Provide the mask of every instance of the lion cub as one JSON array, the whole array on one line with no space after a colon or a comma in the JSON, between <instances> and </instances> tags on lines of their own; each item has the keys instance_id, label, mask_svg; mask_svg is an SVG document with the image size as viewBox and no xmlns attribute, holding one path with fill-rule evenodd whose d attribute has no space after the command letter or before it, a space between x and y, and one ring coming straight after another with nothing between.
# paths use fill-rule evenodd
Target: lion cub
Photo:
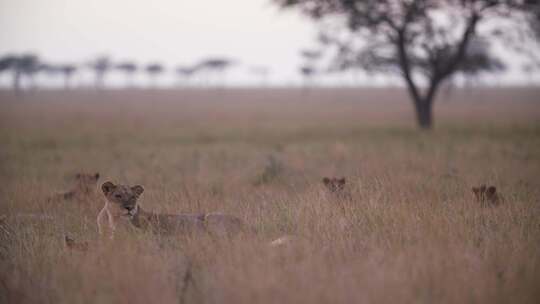
<instances>
[{"instance_id":1,"label":"lion cub","mask_svg":"<svg viewBox=\"0 0 540 304\"><path fill-rule=\"evenodd\" d=\"M497 190L495 186L490 186L488 187L484 184L478 187L472 187L472 190L477 201L483 207L496 206L500 205L503 201L503 197L497 193Z\"/></svg>"},{"instance_id":2,"label":"lion cub","mask_svg":"<svg viewBox=\"0 0 540 304\"><path fill-rule=\"evenodd\" d=\"M346 184L346 180L345 177L339 178L333 178L323 177L322 181L324 185L330 193L332 195L336 198L341 201L350 201L352 200L352 196L350 192L345 188Z\"/></svg>"},{"instance_id":3,"label":"lion cub","mask_svg":"<svg viewBox=\"0 0 540 304\"><path fill-rule=\"evenodd\" d=\"M71 190L65 192L61 192L49 198L49 201L74 200L82 200L89 197L95 193L98 181L100 177L99 173L92 174L84 173L77 173L75 176L75 183Z\"/></svg>"},{"instance_id":4,"label":"lion cub","mask_svg":"<svg viewBox=\"0 0 540 304\"><path fill-rule=\"evenodd\" d=\"M140 229L160 234L182 234L207 232L213 235L220 236L225 236L231 234L235 234L244 230L244 224L240 219L231 215L219 213L183 214L162 214L144 211L138 203L138 199L144 191L143 187L139 185L134 186L120 185L116 185L110 181L102 184L102 190L105 197L105 205L98 215L97 220L99 233L103 235L103 228L101 224L105 216L108 218L109 226L111 230L111 238L113 238L116 227L116 220L123 217L128 219L133 226Z\"/></svg>"},{"instance_id":5,"label":"lion cub","mask_svg":"<svg viewBox=\"0 0 540 304\"><path fill-rule=\"evenodd\" d=\"M328 199L332 202L335 202L335 206L340 210L337 221L339 227L344 230L350 230L350 208L354 202L350 191L346 186L346 181L345 177L339 178L335 178L324 177L322 181L329 195Z\"/></svg>"}]
</instances>

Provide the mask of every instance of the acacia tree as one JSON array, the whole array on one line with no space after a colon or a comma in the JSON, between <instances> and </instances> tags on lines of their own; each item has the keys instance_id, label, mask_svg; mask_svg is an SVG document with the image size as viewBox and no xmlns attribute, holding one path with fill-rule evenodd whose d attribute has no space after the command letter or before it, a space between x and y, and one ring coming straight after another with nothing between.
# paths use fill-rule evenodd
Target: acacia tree
<instances>
[{"instance_id":1,"label":"acacia tree","mask_svg":"<svg viewBox=\"0 0 540 304\"><path fill-rule=\"evenodd\" d=\"M198 71L198 67L196 66L178 66L176 69L176 73L177 75L180 79L180 81L185 81L184 85L187 85L190 81L190 80Z\"/></svg>"},{"instance_id":2,"label":"acacia tree","mask_svg":"<svg viewBox=\"0 0 540 304\"><path fill-rule=\"evenodd\" d=\"M0 71L11 71L13 76L13 80L12 81L14 90L17 94L21 92L21 81L24 76L32 82L33 77L40 69L41 64L40 64L38 56L31 54L23 54L21 55L10 55L3 57L0 61Z\"/></svg>"},{"instance_id":3,"label":"acacia tree","mask_svg":"<svg viewBox=\"0 0 540 304\"><path fill-rule=\"evenodd\" d=\"M13 71L15 67L18 60L18 57L14 55L8 54L10 55L6 55L0 58L0 74L7 72Z\"/></svg>"},{"instance_id":4,"label":"acacia tree","mask_svg":"<svg viewBox=\"0 0 540 304\"><path fill-rule=\"evenodd\" d=\"M499 35L493 30L479 30L480 24L487 28L502 21L517 22L531 11L530 6L538 6L537 1L512 0L321 0L273 0L279 5L285 8L295 8L321 23L323 27L332 29L322 35L324 42L327 46L335 46L337 50L335 64L351 68L358 67L371 71L387 73L397 73L402 76L414 105L418 124L421 128L430 129L433 123L432 114L434 100L442 83L462 68L468 57L469 44L475 37L485 37L487 42L494 43ZM517 26L509 27L504 30L517 30Z\"/></svg>"},{"instance_id":5,"label":"acacia tree","mask_svg":"<svg viewBox=\"0 0 540 304\"><path fill-rule=\"evenodd\" d=\"M316 74L317 71L316 70L313 66L308 65L304 65L299 67L298 71L303 78L304 80L304 85L306 88L310 86L312 82L313 78Z\"/></svg>"},{"instance_id":6,"label":"acacia tree","mask_svg":"<svg viewBox=\"0 0 540 304\"><path fill-rule=\"evenodd\" d=\"M318 70L316 67L317 62L321 59L322 55L322 51L318 50L309 50L305 49L300 51L300 55L302 58L304 63L299 67L299 72L304 80L304 85L307 87L313 84L314 77L318 74Z\"/></svg>"},{"instance_id":7,"label":"acacia tree","mask_svg":"<svg viewBox=\"0 0 540 304\"><path fill-rule=\"evenodd\" d=\"M220 72L222 72L228 68L231 67L234 62L233 60L225 58L210 58L202 61L198 64L199 68L206 69L211 69Z\"/></svg>"},{"instance_id":8,"label":"acacia tree","mask_svg":"<svg viewBox=\"0 0 540 304\"><path fill-rule=\"evenodd\" d=\"M61 73L64 79L64 87L67 91L70 87L71 80L73 76L77 71L77 66L73 64L64 64L64 65L57 66L60 73Z\"/></svg>"},{"instance_id":9,"label":"acacia tree","mask_svg":"<svg viewBox=\"0 0 540 304\"><path fill-rule=\"evenodd\" d=\"M7 55L0 58L0 73L2 73L5 71L9 70L11 66L13 63L15 57L12 55Z\"/></svg>"},{"instance_id":10,"label":"acacia tree","mask_svg":"<svg viewBox=\"0 0 540 304\"><path fill-rule=\"evenodd\" d=\"M156 78L164 72L164 66L158 63L151 63L146 66L145 69L149 76L151 80L153 85L155 85L156 81Z\"/></svg>"},{"instance_id":11,"label":"acacia tree","mask_svg":"<svg viewBox=\"0 0 540 304\"><path fill-rule=\"evenodd\" d=\"M106 56L100 56L93 61L89 63L89 67L94 70L95 76L95 88L98 89L103 87L104 83L104 79L107 72L111 69L112 65L110 59Z\"/></svg>"},{"instance_id":12,"label":"acacia tree","mask_svg":"<svg viewBox=\"0 0 540 304\"><path fill-rule=\"evenodd\" d=\"M235 61L231 59L225 58L210 58L201 61L196 67L199 72L206 72L209 74L213 74L218 77L224 77L226 71L234 65Z\"/></svg>"},{"instance_id":13,"label":"acacia tree","mask_svg":"<svg viewBox=\"0 0 540 304\"><path fill-rule=\"evenodd\" d=\"M39 59L37 55L31 54L25 54L20 56L15 68L16 78L16 82L20 82L20 80L21 76L25 76L29 83L28 85L30 88L34 86L34 76L39 72L41 68L41 64ZM20 83L17 83L16 86L20 88Z\"/></svg>"}]
</instances>

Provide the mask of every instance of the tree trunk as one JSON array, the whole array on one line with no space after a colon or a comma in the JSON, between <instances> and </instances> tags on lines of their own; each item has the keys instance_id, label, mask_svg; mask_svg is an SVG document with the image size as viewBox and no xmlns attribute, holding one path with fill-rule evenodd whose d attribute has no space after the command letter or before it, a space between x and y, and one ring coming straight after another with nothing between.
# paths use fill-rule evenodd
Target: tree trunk
<instances>
[{"instance_id":1,"label":"tree trunk","mask_svg":"<svg viewBox=\"0 0 540 304\"><path fill-rule=\"evenodd\" d=\"M64 77L64 90L69 90L70 86L70 80L71 76L69 74L65 74Z\"/></svg>"},{"instance_id":2,"label":"tree trunk","mask_svg":"<svg viewBox=\"0 0 540 304\"><path fill-rule=\"evenodd\" d=\"M417 121L420 128L426 130L431 129L433 125L432 114L432 109L433 99L424 98L426 99L414 100Z\"/></svg>"},{"instance_id":3,"label":"tree trunk","mask_svg":"<svg viewBox=\"0 0 540 304\"><path fill-rule=\"evenodd\" d=\"M20 95L21 91L21 86L20 84L21 80L21 76L22 76L20 71L16 70L15 72L14 70L13 81L13 89L16 95Z\"/></svg>"},{"instance_id":4,"label":"tree trunk","mask_svg":"<svg viewBox=\"0 0 540 304\"><path fill-rule=\"evenodd\" d=\"M410 44L407 38L407 29L406 24L396 30L397 37L394 41L397 51L400 67L410 95L414 103L417 117L417 121L421 129L428 130L432 128L432 106L436 96L439 86L444 80L455 72L459 64L465 56L467 46L475 31L476 25L480 17L477 13L473 13L469 20L460 42L457 46L457 50L455 54L448 59L442 60L436 56L434 61L430 61L430 73L426 74L429 85L424 95L415 82L413 76L413 69L407 52L407 48Z\"/></svg>"}]
</instances>

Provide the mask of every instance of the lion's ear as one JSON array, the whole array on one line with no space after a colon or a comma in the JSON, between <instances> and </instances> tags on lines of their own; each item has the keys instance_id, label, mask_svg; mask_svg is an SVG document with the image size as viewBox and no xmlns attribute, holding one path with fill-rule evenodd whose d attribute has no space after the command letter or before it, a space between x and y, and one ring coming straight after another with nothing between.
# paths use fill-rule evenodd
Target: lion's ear
<instances>
[{"instance_id":1,"label":"lion's ear","mask_svg":"<svg viewBox=\"0 0 540 304\"><path fill-rule=\"evenodd\" d=\"M480 188L476 187L472 187L472 190L474 194L479 194Z\"/></svg>"},{"instance_id":2,"label":"lion's ear","mask_svg":"<svg viewBox=\"0 0 540 304\"><path fill-rule=\"evenodd\" d=\"M81 174L79 173L78 172L75 176L76 179L80 179L81 178Z\"/></svg>"},{"instance_id":3,"label":"lion's ear","mask_svg":"<svg viewBox=\"0 0 540 304\"><path fill-rule=\"evenodd\" d=\"M345 177L344 177L340 179L338 179L338 183L342 185L345 185L346 181Z\"/></svg>"},{"instance_id":4,"label":"lion's ear","mask_svg":"<svg viewBox=\"0 0 540 304\"><path fill-rule=\"evenodd\" d=\"M496 188L495 186L491 186L487 189L487 193L490 195L494 195L496 192Z\"/></svg>"},{"instance_id":5,"label":"lion's ear","mask_svg":"<svg viewBox=\"0 0 540 304\"><path fill-rule=\"evenodd\" d=\"M101 175L97 172L97 174L96 172L94 176L96 180L98 180L100 176Z\"/></svg>"},{"instance_id":6,"label":"lion's ear","mask_svg":"<svg viewBox=\"0 0 540 304\"><path fill-rule=\"evenodd\" d=\"M131 188L136 194L140 196L144 191L144 188L142 186L138 185L132 187Z\"/></svg>"},{"instance_id":7,"label":"lion's ear","mask_svg":"<svg viewBox=\"0 0 540 304\"><path fill-rule=\"evenodd\" d=\"M329 184L330 182L330 178L326 177L325 176L322 180L325 185Z\"/></svg>"},{"instance_id":8,"label":"lion's ear","mask_svg":"<svg viewBox=\"0 0 540 304\"><path fill-rule=\"evenodd\" d=\"M104 194L107 195L116 188L116 185L109 181L108 181L103 184L102 185L101 187Z\"/></svg>"}]
</instances>

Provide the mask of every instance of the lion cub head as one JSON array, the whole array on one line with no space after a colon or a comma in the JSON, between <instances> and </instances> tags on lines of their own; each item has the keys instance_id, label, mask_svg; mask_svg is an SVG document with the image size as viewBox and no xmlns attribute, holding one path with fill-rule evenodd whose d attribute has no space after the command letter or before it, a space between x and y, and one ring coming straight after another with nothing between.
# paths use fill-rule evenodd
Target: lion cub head
<instances>
[{"instance_id":1,"label":"lion cub head","mask_svg":"<svg viewBox=\"0 0 540 304\"><path fill-rule=\"evenodd\" d=\"M331 196L332 200L337 200L341 202L348 201L350 202L354 200L350 191L346 186L346 180L344 177L340 178L330 178L326 177L322 180L325 187L328 191Z\"/></svg>"},{"instance_id":2,"label":"lion cub head","mask_svg":"<svg viewBox=\"0 0 540 304\"><path fill-rule=\"evenodd\" d=\"M98 173L93 174L83 173L77 173L75 176L75 180L76 182L74 191L76 191L82 194L87 194L91 193L96 190L98 179L99 181L100 174Z\"/></svg>"},{"instance_id":3,"label":"lion cub head","mask_svg":"<svg viewBox=\"0 0 540 304\"><path fill-rule=\"evenodd\" d=\"M475 197L477 201L478 202L483 206L494 206L499 205L501 201L501 197L500 196L497 192L497 190L495 186L491 186L487 187L487 186L483 184L478 187L472 187L472 190Z\"/></svg>"},{"instance_id":4,"label":"lion cub head","mask_svg":"<svg viewBox=\"0 0 540 304\"><path fill-rule=\"evenodd\" d=\"M332 178L324 177L322 181L325 186L330 192L334 193L338 193L342 192L345 188L346 180L343 176L343 178Z\"/></svg>"},{"instance_id":5,"label":"lion cub head","mask_svg":"<svg viewBox=\"0 0 540 304\"><path fill-rule=\"evenodd\" d=\"M138 200L140 196L144 191L143 187L139 185L134 186L120 185L121 184L116 185L109 181L104 183L101 187L104 195L109 205L108 207L110 212L112 212L114 216L132 216L136 214L138 210Z\"/></svg>"}]
</instances>

